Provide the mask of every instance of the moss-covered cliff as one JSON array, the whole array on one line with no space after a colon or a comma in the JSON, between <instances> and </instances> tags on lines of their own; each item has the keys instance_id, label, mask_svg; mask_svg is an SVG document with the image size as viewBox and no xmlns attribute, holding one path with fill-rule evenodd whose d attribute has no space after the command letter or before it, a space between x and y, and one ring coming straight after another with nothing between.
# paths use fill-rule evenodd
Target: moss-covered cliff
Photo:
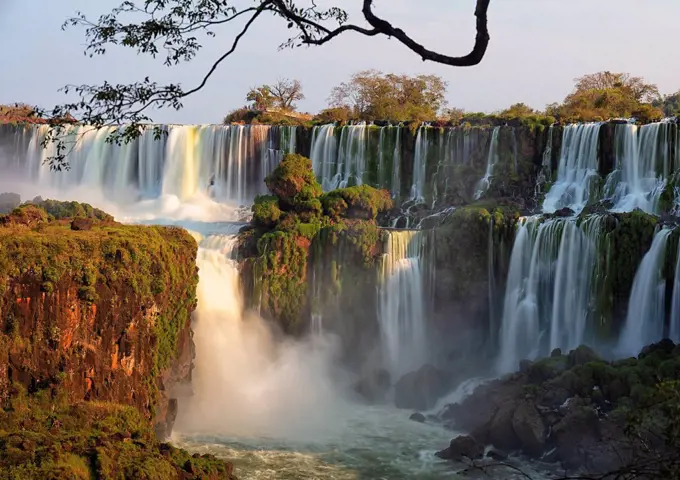
<instances>
[{"instance_id":1,"label":"moss-covered cliff","mask_svg":"<svg viewBox=\"0 0 680 480\"><path fill-rule=\"evenodd\" d=\"M258 197L253 207L252 224L242 230L240 241L240 255L246 295L264 316L271 319L288 333L299 334L307 330L313 312L325 309L326 319L337 313L338 299L342 298L342 306L359 297L375 302L376 265L382 249L381 236L375 220L378 213L393 207L388 193L366 186L348 187L323 194L314 176L309 159L298 155L288 155L265 182L273 195ZM343 329L349 328L346 321L335 325ZM370 300L366 296L367 291L372 292ZM367 304L361 303L364 312Z\"/></svg>"},{"instance_id":2,"label":"moss-covered cliff","mask_svg":"<svg viewBox=\"0 0 680 480\"><path fill-rule=\"evenodd\" d=\"M35 478L49 472L52 478L91 478L71 471L90 471L99 478L209 478L202 475L183 477L184 467L161 455L153 431L162 439L170 432L177 410L174 387L190 380L194 353L189 319L196 303L197 268L195 264L197 244L187 232L179 228L118 225L111 217L85 204L50 202L23 206L0 218L0 401L0 447L7 453L5 466L17 474L10 478ZM115 445L117 432L123 434L127 447ZM65 463L71 469L65 477L57 474ZM85 435L78 444L68 439ZM50 402L55 406L51 412L43 407ZM21 431L31 424L31 435ZM141 465L146 473L134 470ZM228 478L226 474L210 478Z\"/></svg>"}]
</instances>

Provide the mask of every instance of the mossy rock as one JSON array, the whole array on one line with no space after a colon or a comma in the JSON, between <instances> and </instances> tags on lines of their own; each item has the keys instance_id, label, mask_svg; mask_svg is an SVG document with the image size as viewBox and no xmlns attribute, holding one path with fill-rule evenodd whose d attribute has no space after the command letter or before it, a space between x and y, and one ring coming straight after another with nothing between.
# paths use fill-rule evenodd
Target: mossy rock
<instances>
[{"instance_id":1,"label":"mossy rock","mask_svg":"<svg viewBox=\"0 0 680 480\"><path fill-rule=\"evenodd\" d=\"M325 214L334 219L344 218L366 220L375 220L378 214L389 210L393 207L393 203L390 194L387 190L379 190L367 185L357 186L334 190L325 194L322 198Z\"/></svg>"},{"instance_id":2,"label":"mossy rock","mask_svg":"<svg viewBox=\"0 0 680 480\"><path fill-rule=\"evenodd\" d=\"M83 402L70 404L63 395L42 391L30 396L19 387L7 405L0 409L0 478L23 480L40 478L51 479L78 479L107 478L159 480L174 479L226 479L233 480L232 465L208 455L198 456L156 441L151 424L132 407L105 402Z\"/></svg>"},{"instance_id":3,"label":"mossy rock","mask_svg":"<svg viewBox=\"0 0 680 480\"><path fill-rule=\"evenodd\" d=\"M294 209L302 202L306 202L317 198L322 195L322 190L313 172L311 160L301 155L295 154L287 154L282 161L272 173L266 178L265 182L270 192L278 198L280 207L285 210L288 209Z\"/></svg>"}]
</instances>

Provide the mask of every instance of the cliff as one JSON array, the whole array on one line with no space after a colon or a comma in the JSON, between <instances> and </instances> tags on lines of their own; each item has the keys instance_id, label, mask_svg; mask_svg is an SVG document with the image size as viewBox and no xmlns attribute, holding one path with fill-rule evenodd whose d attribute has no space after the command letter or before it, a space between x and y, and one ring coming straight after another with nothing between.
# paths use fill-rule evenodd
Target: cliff
<instances>
[{"instance_id":1,"label":"cliff","mask_svg":"<svg viewBox=\"0 0 680 480\"><path fill-rule=\"evenodd\" d=\"M167 464L160 471L176 468L159 453L154 433L162 440L169 434L177 411L176 390L191 380L193 347L190 317L196 303L197 268L195 264L197 244L187 232L179 228L120 225L103 212L82 204L47 201L38 205L23 205L0 219L0 400L5 412L23 412L30 424L36 423L36 435L45 427L41 405L51 402L59 422L67 423L60 415L73 416L74 425L68 424L68 437L76 428L110 435L114 432L140 437L143 446L129 453L141 461L150 457L140 450L146 449ZM133 475L114 458L125 454L118 446L103 455L113 462L107 467L97 464L96 472L125 472L125 478L173 478L159 475ZM0 428L0 445L10 449L18 415L6 413ZM87 463L102 452L69 444L73 455ZM26 451L68 440L48 436L35 439ZM41 469L41 459L32 458Z\"/></svg>"}]
</instances>

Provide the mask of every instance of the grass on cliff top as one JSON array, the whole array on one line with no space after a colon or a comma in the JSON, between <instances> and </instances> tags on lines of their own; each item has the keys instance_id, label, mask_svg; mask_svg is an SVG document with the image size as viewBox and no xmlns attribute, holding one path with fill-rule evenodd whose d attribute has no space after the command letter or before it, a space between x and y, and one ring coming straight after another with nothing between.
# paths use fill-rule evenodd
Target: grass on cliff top
<instances>
[{"instance_id":1,"label":"grass on cliff top","mask_svg":"<svg viewBox=\"0 0 680 480\"><path fill-rule=\"evenodd\" d=\"M198 278L195 264L197 245L193 237L180 227L123 225L108 221L108 216L102 212L80 208L72 202L64 202L61 206L54 204L49 205L55 213L69 211L84 212L106 220L95 222L90 230L80 231L71 230L66 220L48 221L45 209L30 205L22 208L8 216L0 216L0 312L5 311L5 302L12 300L6 293L13 286L38 284L46 295L50 295L61 285L77 284L79 300L95 305L104 291L129 292L140 305L156 303L161 309L155 326L158 338L155 367L157 373L168 367L176 354L179 335L189 322L189 316L195 303L195 294Z\"/></svg>"},{"instance_id":2,"label":"grass on cliff top","mask_svg":"<svg viewBox=\"0 0 680 480\"><path fill-rule=\"evenodd\" d=\"M46 391L30 397L19 388L6 407L0 410L0 480L69 479L179 480L220 479L232 479L230 465L209 455L198 456L156 441L151 424L132 407L102 402L86 402L70 404L59 398L54 398Z\"/></svg>"}]
</instances>

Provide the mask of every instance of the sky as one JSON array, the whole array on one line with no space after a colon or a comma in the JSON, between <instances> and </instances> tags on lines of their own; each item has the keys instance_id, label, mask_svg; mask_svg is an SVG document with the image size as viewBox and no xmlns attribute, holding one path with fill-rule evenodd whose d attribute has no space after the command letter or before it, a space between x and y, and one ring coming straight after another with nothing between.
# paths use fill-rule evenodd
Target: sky
<instances>
[{"instance_id":1,"label":"sky","mask_svg":"<svg viewBox=\"0 0 680 480\"><path fill-rule=\"evenodd\" d=\"M316 112L325 107L332 87L348 79L353 73L370 68L392 73L441 75L448 83L448 104L469 111L496 111L520 101L540 110L547 104L562 100L572 89L575 77L603 70L629 72L657 85L663 94L680 90L680 49L677 42L680 0L492 0L489 12L490 45L480 66L459 68L424 62L394 39L365 37L348 32L323 46L280 51L277 46L286 40L288 32L282 19L264 19L248 33L236 53L222 64L205 89L186 99L182 111L164 110L153 113L154 121L172 123L219 123L228 111L243 105L249 87L274 82L279 78L297 78L302 82L306 99L298 103L300 111ZM167 68L159 61L122 49L112 49L104 56L92 59L84 55L85 38L83 28L60 29L64 20L79 10L94 17L107 12L121 0L0 0L0 104L21 102L48 107L64 102L65 96L57 90L67 84L134 82L148 76L162 83L181 83L186 89L198 83L214 60L231 44L235 31L232 26L219 30L217 38L207 40L198 58L186 66ZM454 56L467 54L474 42L474 0L375 0L377 13L430 49ZM354 23L365 25L359 11L361 0L318 0L321 5L335 4L347 9ZM234 0L250 7L252 0Z\"/></svg>"}]
</instances>

